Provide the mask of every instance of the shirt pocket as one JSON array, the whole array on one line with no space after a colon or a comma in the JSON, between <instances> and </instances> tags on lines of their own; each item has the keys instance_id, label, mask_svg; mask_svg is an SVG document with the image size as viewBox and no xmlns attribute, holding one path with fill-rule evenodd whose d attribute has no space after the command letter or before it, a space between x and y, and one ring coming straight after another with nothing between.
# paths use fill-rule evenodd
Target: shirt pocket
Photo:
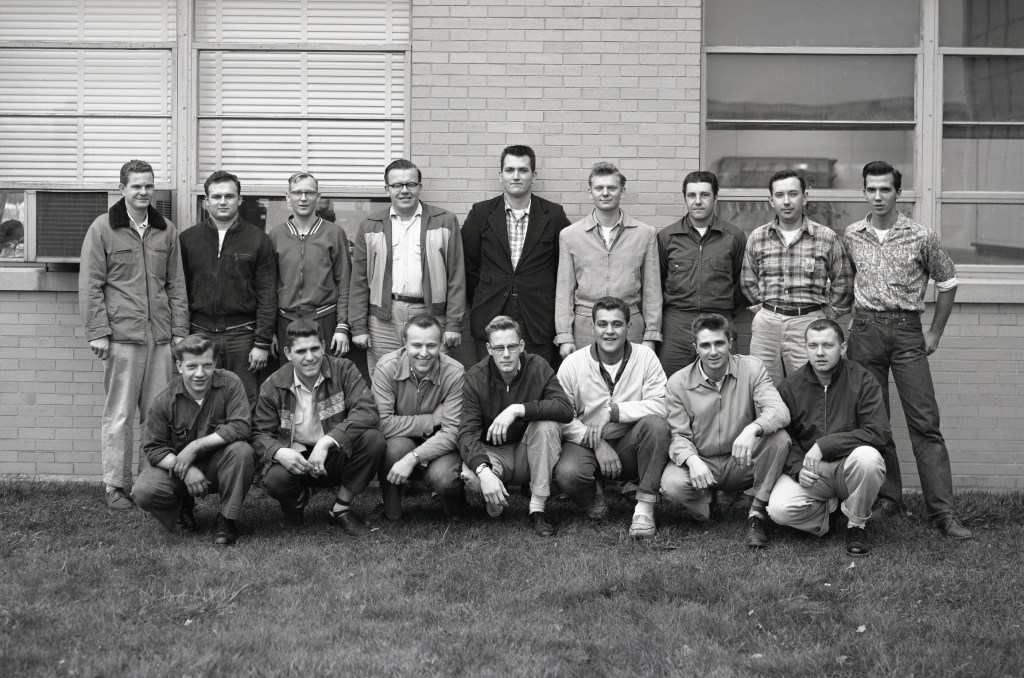
<instances>
[{"instance_id":1,"label":"shirt pocket","mask_svg":"<svg viewBox=\"0 0 1024 678\"><path fill-rule=\"evenodd\" d=\"M684 294L693 289L697 270L697 262L696 257L677 255L669 259L665 284L667 291L672 294Z\"/></svg>"}]
</instances>

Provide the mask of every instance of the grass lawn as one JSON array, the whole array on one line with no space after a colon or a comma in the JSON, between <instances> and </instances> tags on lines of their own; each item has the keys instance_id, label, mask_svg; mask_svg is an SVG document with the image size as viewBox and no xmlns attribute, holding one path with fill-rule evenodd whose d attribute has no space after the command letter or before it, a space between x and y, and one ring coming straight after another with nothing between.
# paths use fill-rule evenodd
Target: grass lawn
<instances>
[{"instance_id":1,"label":"grass lawn","mask_svg":"<svg viewBox=\"0 0 1024 678\"><path fill-rule=\"evenodd\" d=\"M144 511L107 512L97 484L0 481L0 676L583 676L1020 676L1024 671L1024 495L962 494L957 508L978 538L957 543L924 526L920 497L907 499L912 515L889 518L871 526L875 549L869 558L847 558L841 536L819 539L776 528L769 549L754 553L741 546L742 516L734 514L705 526L685 520L677 509L658 508L659 537L637 544L626 536L631 507L625 500L613 500L611 521L594 525L563 500L549 505L560 532L546 541L533 536L525 520L526 501L517 495L503 517L449 525L426 493L407 498L404 520L361 539L349 538L323 521L330 494L316 494L299 531L281 526L277 504L256 490L248 497L238 546L218 549L211 544L216 497L199 502L200 534L168 534ZM380 498L374 488L356 500L356 508L365 514Z\"/></svg>"}]
</instances>

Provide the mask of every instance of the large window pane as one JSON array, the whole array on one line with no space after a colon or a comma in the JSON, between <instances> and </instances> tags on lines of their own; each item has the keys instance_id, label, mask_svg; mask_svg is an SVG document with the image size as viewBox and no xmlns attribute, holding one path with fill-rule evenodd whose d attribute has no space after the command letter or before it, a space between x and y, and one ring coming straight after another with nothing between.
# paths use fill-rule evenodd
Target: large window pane
<instances>
[{"instance_id":1,"label":"large window pane","mask_svg":"<svg viewBox=\"0 0 1024 678\"><path fill-rule=\"evenodd\" d=\"M855 121L914 121L914 57L898 55L782 55L708 54L707 99L708 120Z\"/></svg>"},{"instance_id":2,"label":"large window pane","mask_svg":"<svg viewBox=\"0 0 1024 678\"><path fill-rule=\"evenodd\" d=\"M919 2L883 0L710 0L703 3L705 14L705 40L708 45L740 46L913 47L920 42L920 9Z\"/></svg>"},{"instance_id":3,"label":"large window pane","mask_svg":"<svg viewBox=\"0 0 1024 678\"><path fill-rule=\"evenodd\" d=\"M870 210L867 202L830 202L813 200L813 193L806 207L806 213L809 218L830 228L841 236L849 225L864 218ZM768 202L766 188L764 201L719 201L717 208L718 216L732 223L748 234L757 227L769 222L776 216L774 210ZM913 203L898 203L898 209L912 218L913 214Z\"/></svg>"},{"instance_id":4,"label":"large window pane","mask_svg":"<svg viewBox=\"0 0 1024 678\"><path fill-rule=\"evenodd\" d=\"M1024 48L1024 4L1018 0L941 0L940 9L940 42L942 46L960 47Z\"/></svg>"},{"instance_id":5,"label":"large window pane","mask_svg":"<svg viewBox=\"0 0 1024 678\"><path fill-rule=\"evenodd\" d=\"M942 186L945 191L955 190L976 191L1021 191L1024 187L1024 125L1015 126L1001 125L944 125Z\"/></svg>"},{"instance_id":6,"label":"large window pane","mask_svg":"<svg viewBox=\"0 0 1024 678\"><path fill-rule=\"evenodd\" d=\"M386 197L369 199L327 196L321 195L317 211L318 215L341 226L351 241L356 235L360 224L370 213L381 209L390 202ZM243 199L239 212L242 218L265 231L269 230L283 223L292 213L283 196L257 196L243 195ZM208 217L204 202L204 196L197 196L197 207L198 219L202 221Z\"/></svg>"},{"instance_id":7,"label":"large window pane","mask_svg":"<svg viewBox=\"0 0 1024 678\"><path fill-rule=\"evenodd\" d=\"M943 61L944 79L944 120L949 121L977 121L1006 122L1013 121L1024 122L1024 57L1010 57L996 56L974 57L946 56Z\"/></svg>"},{"instance_id":8,"label":"large window pane","mask_svg":"<svg viewBox=\"0 0 1024 678\"><path fill-rule=\"evenodd\" d=\"M941 233L943 244L957 263L970 264L1024 264L1024 204L943 204L942 209L942 224Z\"/></svg>"},{"instance_id":9,"label":"large window pane","mask_svg":"<svg viewBox=\"0 0 1024 678\"><path fill-rule=\"evenodd\" d=\"M24 233L26 220L25 199L25 191L17 190L9 190L0 188L0 259L24 259L25 251Z\"/></svg>"},{"instance_id":10,"label":"large window pane","mask_svg":"<svg viewBox=\"0 0 1024 678\"><path fill-rule=\"evenodd\" d=\"M812 131L778 130L708 130L706 138L708 166L718 175L722 188L766 188L767 180L777 170L791 168L809 172L817 188L851 189L858 190L862 188L861 170L867 162L883 158L900 169L904 176L903 185L905 189L914 187L913 144L914 139L912 130L882 130L845 129Z\"/></svg>"}]
</instances>

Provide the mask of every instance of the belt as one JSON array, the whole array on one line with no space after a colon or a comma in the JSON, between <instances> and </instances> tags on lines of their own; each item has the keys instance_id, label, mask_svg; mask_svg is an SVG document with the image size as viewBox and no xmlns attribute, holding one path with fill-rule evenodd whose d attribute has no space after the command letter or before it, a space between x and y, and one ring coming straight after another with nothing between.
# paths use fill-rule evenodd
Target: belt
<instances>
[{"instance_id":1,"label":"belt","mask_svg":"<svg viewBox=\"0 0 1024 678\"><path fill-rule=\"evenodd\" d=\"M400 301L405 303L414 304L424 304L424 298L398 294L392 294L391 297L394 300Z\"/></svg>"},{"instance_id":2,"label":"belt","mask_svg":"<svg viewBox=\"0 0 1024 678\"><path fill-rule=\"evenodd\" d=\"M892 318L919 318L922 312L916 311L903 311L899 310L887 311L877 311L855 307L853 313L855 317L859 316L863 317L889 319Z\"/></svg>"},{"instance_id":3,"label":"belt","mask_svg":"<svg viewBox=\"0 0 1024 678\"><path fill-rule=\"evenodd\" d=\"M800 307L790 307L776 306L763 302L762 307L772 312L792 317L801 316L821 310L822 304Z\"/></svg>"}]
</instances>

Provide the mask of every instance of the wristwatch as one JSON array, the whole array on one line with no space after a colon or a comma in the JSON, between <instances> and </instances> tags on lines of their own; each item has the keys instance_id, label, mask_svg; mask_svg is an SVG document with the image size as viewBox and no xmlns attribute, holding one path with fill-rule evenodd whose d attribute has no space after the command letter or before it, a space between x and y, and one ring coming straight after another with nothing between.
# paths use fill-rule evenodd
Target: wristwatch
<instances>
[{"instance_id":1,"label":"wristwatch","mask_svg":"<svg viewBox=\"0 0 1024 678\"><path fill-rule=\"evenodd\" d=\"M475 469L475 473L479 476L484 469L489 469L490 465L489 464L485 462L486 463L482 463Z\"/></svg>"}]
</instances>

